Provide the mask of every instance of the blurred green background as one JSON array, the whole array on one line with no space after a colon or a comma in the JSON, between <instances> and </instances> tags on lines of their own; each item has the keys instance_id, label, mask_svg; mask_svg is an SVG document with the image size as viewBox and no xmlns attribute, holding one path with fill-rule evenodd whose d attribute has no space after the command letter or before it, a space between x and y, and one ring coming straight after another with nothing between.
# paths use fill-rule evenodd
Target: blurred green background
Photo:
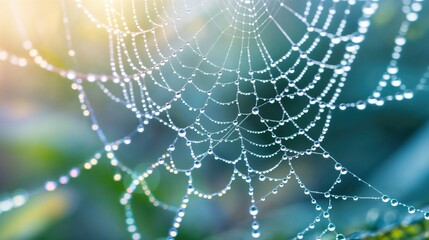
<instances>
[{"instance_id":1,"label":"blurred green background","mask_svg":"<svg viewBox=\"0 0 429 240\"><path fill-rule=\"evenodd\" d=\"M91 157L102 145L95 133L90 130L91 122L82 116L76 92L71 90L69 81L31 65L23 69L0 61L0 200L18 192L38 188L48 180L54 179ZM366 111L334 111L332 123L324 144L333 156L355 173L386 193L408 204L423 208L429 204L429 150L429 92L421 91L410 101L390 102L381 107L368 107ZM90 171L85 171L70 184L54 192L37 194L23 207L0 215L0 239L128 239L123 208L119 203L119 199L129 179L118 182L113 181L114 170L103 160ZM78 69L83 72L109 73L109 67L106 35L103 30L97 30L79 10L73 7L73 1L66 1L74 47L77 53L76 62L68 57L59 1L14 1L0 0L0 9L4 9L0 17L0 48L21 56L26 56L21 47L20 27L13 12L17 11L29 37L45 57L57 66ZM372 92L389 61L393 40L401 20L400 1L382 0L366 39L362 46L340 101L348 102L366 98ZM248 215L248 197L244 183L222 199L210 200L192 199L178 239L249 239L251 219ZM264 239L285 239L295 235L314 214L308 201L298 190L291 188L261 205L260 220ZM401 221L406 214L406 209L394 209L378 202L362 200L358 202L337 202L332 213L337 230L347 234L364 231L373 231ZM415 85L429 64L429 5L426 0L418 22L412 25L400 64L400 77L411 86ZM161 156L172 134L158 125L148 125L145 134L132 141L135 145L123 149L118 153L121 159L134 169L142 169ZM120 136L135 128L136 120L127 110L112 103L95 88L88 85L88 93L101 123L107 125L108 137ZM134 211L145 239L156 239L165 235L174 215L152 207L142 193L135 195ZM177 204L182 192L175 192L173 182L182 182L159 171L149 183L157 196L170 203ZM302 162L303 177L312 183L323 185L323 175L310 159ZM351 179L345 179L339 190L365 195L365 188ZM204 173L208 185L223 184L221 168ZM97 3L89 3L95 10Z\"/></svg>"}]
</instances>

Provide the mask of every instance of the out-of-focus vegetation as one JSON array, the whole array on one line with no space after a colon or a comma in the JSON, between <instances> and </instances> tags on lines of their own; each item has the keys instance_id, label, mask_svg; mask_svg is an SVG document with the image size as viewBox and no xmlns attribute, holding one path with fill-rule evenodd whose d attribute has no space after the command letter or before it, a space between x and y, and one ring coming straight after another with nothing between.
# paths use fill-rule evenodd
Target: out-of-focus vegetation
<instances>
[{"instance_id":1,"label":"out-of-focus vegetation","mask_svg":"<svg viewBox=\"0 0 429 240\"><path fill-rule=\"evenodd\" d=\"M364 232L352 234L348 237L353 240L353 239L370 240L379 240L402 239L411 239L409 240L416 239L414 240L421 239L425 239L429 238L429 222L422 217L418 218L412 218L408 217L403 220L402 223L394 225L384 227L383 229L373 232Z\"/></svg>"}]
</instances>

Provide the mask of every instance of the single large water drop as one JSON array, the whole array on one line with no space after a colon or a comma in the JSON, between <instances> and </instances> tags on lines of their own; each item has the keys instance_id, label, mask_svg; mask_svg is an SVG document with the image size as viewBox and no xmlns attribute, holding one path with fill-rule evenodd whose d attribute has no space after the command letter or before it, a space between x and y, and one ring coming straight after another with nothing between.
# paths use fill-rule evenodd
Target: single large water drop
<instances>
[{"instance_id":1,"label":"single large water drop","mask_svg":"<svg viewBox=\"0 0 429 240\"><path fill-rule=\"evenodd\" d=\"M253 230L252 233L252 237L255 238L259 238L261 234L260 235L260 230Z\"/></svg>"},{"instance_id":2,"label":"single large water drop","mask_svg":"<svg viewBox=\"0 0 429 240\"><path fill-rule=\"evenodd\" d=\"M253 107L252 110L252 114L257 115L259 112L259 108L257 107Z\"/></svg>"},{"instance_id":3,"label":"single large water drop","mask_svg":"<svg viewBox=\"0 0 429 240\"><path fill-rule=\"evenodd\" d=\"M184 129L180 129L178 132L178 136L183 138L184 137L186 136L186 130Z\"/></svg>"},{"instance_id":4,"label":"single large water drop","mask_svg":"<svg viewBox=\"0 0 429 240\"><path fill-rule=\"evenodd\" d=\"M255 230L259 229L259 223L257 221L253 221L252 226L253 229Z\"/></svg>"},{"instance_id":5,"label":"single large water drop","mask_svg":"<svg viewBox=\"0 0 429 240\"><path fill-rule=\"evenodd\" d=\"M254 204L250 206L249 211L250 215L255 216L257 215L259 211L256 205L254 205Z\"/></svg>"},{"instance_id":6,"label":"single large water drop","mask_svg":"<svg viewBox=\"0 0 429 240\"><path fill-rule=\"evenodd\" d=\"M333 223L329 223L327 229L330 231L334 231L336 227L335 226Z\"/></svg>"},{"instance_id":7,"label":"single large water drop","mask_svg":"<svg viewBox=\"0 0 429 240\"><path fill-rule=\"evenodd\" d=\"M360 110L364 110L366 107L366 102L364 101L358 101L356 104L357 109Z\"/></svg>"},{"instance_id":8,"label":"single large water drop","mask_svg":"<svg viewBox=\"0 0 429 240\"><path fill-rule=\"evenodd\" d=\"M339 234L336 236L336 240L345 240L346 238L343 234Z\"/></svg>"}]
</instances>

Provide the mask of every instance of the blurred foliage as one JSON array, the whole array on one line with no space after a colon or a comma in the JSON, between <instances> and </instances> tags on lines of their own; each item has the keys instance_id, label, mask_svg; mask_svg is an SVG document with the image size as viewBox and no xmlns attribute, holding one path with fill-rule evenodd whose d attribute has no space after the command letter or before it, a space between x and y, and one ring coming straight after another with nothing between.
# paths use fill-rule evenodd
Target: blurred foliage
<instances>
[{"instance_id":1,"label":"blurred foliage","mask_svg":"<svg viewBox=\"0 0 429 240\"><path fill-rule=\"evenodd\" d=\"M33 197L28 203L12 212L4 213L0 219L0 239L31 239L45 231L56 222L69 215L73 207L73 195L65 189L58 191L40 194Z\"/></svg>"},{"instance_id":2,"label":"blurred foliage","mask_svg":"<svg viewBox=\"0 0 429 240\"><path fill-rule=\"evenodd\" d=\"M358 233L352 234L346 238L353 240L386 240L403 239L416 240L425 239L429 239L429 222L421 216L422 217L408 217L400 223L395 225L384 227L383 229L373 233L369 232Z\"/></svg>"}]
</instances>

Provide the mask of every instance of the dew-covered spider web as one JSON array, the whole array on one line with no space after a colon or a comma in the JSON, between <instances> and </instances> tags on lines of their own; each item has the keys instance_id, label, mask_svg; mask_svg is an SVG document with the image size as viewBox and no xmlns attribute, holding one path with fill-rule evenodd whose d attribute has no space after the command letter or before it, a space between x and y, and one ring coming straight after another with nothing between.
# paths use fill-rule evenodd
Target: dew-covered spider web
<instances>
[{"instance_id":1,"label":"dew-covered spider web","mask_svg":"<svg viewBox=\"0 0 429 240\"><path fill-rule=\"evenodd\" d=\"M105 147L88 160L57 179L45 182L44 190L53 191L106 158L116 170L114 179L118 181L127 177L131 179L119 201L125 208L125 221L132 239L145 239L145 226L138 223L132 199L136 191L143 192L154 206L174 213L170 228L165 230L167 239L173 239L180 235L180 226L187 213L187 208L195 198L218 199L233 191L235 182L245 183L247 191L240 199L247 207L250 219L249 236L264 238L264 231L259 220L260 204L270 200L289 186L297 185L315 212L313 217L300 232L293 233L296 239L346 239L346 235L337 230L331 214L337 201L350 201L357 208L362 201L371 200L405 208L410 214L418 214L429 220L429 213L387 195L346 168L323 144L335 112L362 110L382 106L387 102L412 99L417 92L428 93L429 67L413 79L402 79L401 74L401 58L407 43L410 28L420 21L426 21L427 17L422 14L424 2L417 0L402 0L400 15L396 16L401 21L395 29L390 58L383 74L373 81L379 83L368 98L347 102L341 101L342 91L349 81L349 75L379 6L376 0L197 0L108 0L91 3L84 1L60 1L61 24L65 33L66 51L73 64L63 67L52 63L25 32L32 27L19 22L20 14L14 3L9 3L16 19L16 28L22 39L22 46L28 56L19 56L8 49L0 49L0 60L22 67L37 66L71 81L73 90L77 91L83 114L91 120L91 127ZM146 159L148 166L144 171L135 171L116 153L127 145L138 145L140 136L145 137L146 129L153 125L162 126L172 132L171 141L161 147L164 153L153 159ZM108 42L108 49L100 54L99 63L108 67L104 73L97 73L80 67L76 57L80 54L75 45L84 44L69 30L78 15L80 22L97 27L107 38L98 40ZM136 119L131 133L113 138L98 116L97 108L92 106L93 94L103 95L116 108L126 109ZM160 171L184 177L187 182L177 182L173 187L183 195L180 202L173 204L158 198L147 183L154 172ZM311 188L295 167L303 158L322 164L329 170L322 178L330 183L324 188ZM205 189L198 181L203 172L219 171L219 177L228 177L215 191ZM0 213L22 206L33 193L14 195L0 202ZM356 181L367 189L362 195L337 190L344 179ZM420 60L429 66L429 58ZM366 78L365 73L360 73L361 78Z\"/></svg>"}]
</instances>

